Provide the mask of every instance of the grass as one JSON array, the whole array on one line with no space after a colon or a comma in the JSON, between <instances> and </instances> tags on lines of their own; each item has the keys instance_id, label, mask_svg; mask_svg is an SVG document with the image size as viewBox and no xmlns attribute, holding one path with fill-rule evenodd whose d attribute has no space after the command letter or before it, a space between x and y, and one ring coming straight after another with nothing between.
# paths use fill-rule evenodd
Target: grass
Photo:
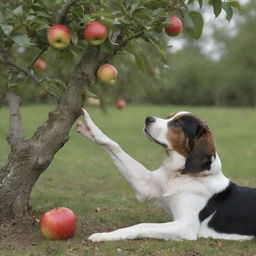
<instances>
[{"instance_id":1,"label":"grass","mask_svg":"<svg viewBox=\"0 0 256 256\"><path fill-rule=\"evenodd\" d=\"M25 230L18 230L14 233L1 233L0 248L0 255L6 256L13 255L112 255L176 255L198 256L217 255L239 255L248 256L256 255L256 241L227 241L207 239L200 239L196 241L166 241L150 239L101 243L89 243L86 239L91 233L111 230L143 222L166 222L168 218L163 210L150 204L144 204L136 201L133 192L114 166L107 154L98 147L77 134L74 127L71 132L69 142L56 155L48 170L42 175L34 188L30 202L35 212L35 218L39 221L41 215L49 209L59 206L65 206L71 208L76 214L78 218L78 229L75 237L67 241L48 241L43 238L37 224ZM255 135L256 119L255 110L244 108L215 108L193 107L155 106L129 106L121 111L110 108L107 115L102 114L98 109L93 108L89 110L97 125L109 136L120 143L127 152L150 169L155 169L161 164L163 153L161 148L145 139L142 133L144 118L148 115L153 115L165 117L170 113L181 109L191 111L207 120L215 135L220 156L222 160L224 174L241 185L256 186L256 162L255 158L256 146L256 139ZM36 128L47 118L47 113L52 107L48 105L25 106L22 111L24 127L27 136L31 136ZM5 164L8 152L8 145L5 141L8 125L8 111L3 107L0 111L0 167Z\"/></svg>"}]
</instances>

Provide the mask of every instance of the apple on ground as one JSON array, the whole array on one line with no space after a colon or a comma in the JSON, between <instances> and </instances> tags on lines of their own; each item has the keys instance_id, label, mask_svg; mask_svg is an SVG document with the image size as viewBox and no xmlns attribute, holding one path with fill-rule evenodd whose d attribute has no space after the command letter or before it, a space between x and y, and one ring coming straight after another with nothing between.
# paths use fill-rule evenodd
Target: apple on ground
<instances>
[{"instance_id":1,"label":"apple on ground","mask_svg":"<svg viewBox=\"0 0 256 256\"><path fill-rule=\"evenodd\" d=\"M46 238L49 239L63 239L65 240L73 236L76 230L76 217L72 210L68 208L64 207L58 207L60 208L55 208L48 211L42 216L40 223L40 227L41 231Z\"/></svg>"},{"instance_id":2,"label":"apple on ground","mask_svg":"<svg viewBox=\"0 0 256 256\"><path fill-rule=\"evenodd\" d=\"M70 43L70 37L71 37L69 28L67 26L61 25L53 25L48 31L48 40L49 44L55 48L59 49L63 49L67 47Z\"/></svg>"},{"instance_id":3,"label":"apple on ground","mask_svg":"<svg viewBox=\"0 0 256 256\"><path fill-rule=\"evenodd\" d=\"M171 16L170 19L170 25L165 26L165 31L168 36L176 36L180 34L183 28L183 26L182 22L179 18L175 16Z\"/></svg>"},{"instance_id":4,"label":"apple on ground","mask_svg":"<svg viewBox=\"0 0 256 256\"><path fill-rule=\"evenodd\" d=\"M84 30L84 39L90 43L91 44L96 46L101 44L105 41L108 36L108 30L105 25L99 22L95 21L88 23Z\"/></svg>"},{"instance_id":5,"label":"apple on ground","mask_svg":"<svg viewBox=\"0 0 256 256\"><path fill-rule=\"evenodd\" d=\"M39 60L38 58L34 64L33 63L34 68L38 69L39 70L44 70L48 67L47 66L44 60L39 58Z\"/></svg>"},{"instance_id":6,"label":"apple on ground","mask_svg":"<svg viewBox=\"0 0 256 256\"><path fill-rule=\"evenodd\" d=\"M101 66L100 66L96 73L98 79L99 79L103 82L110 84L113 84L115 82L118 75L118 72L114 66L110 64L105 64Z\"/></svg>"},{"instance_id":7,"label":"apple on ground","mask_svg":"<svg viewBox=\"0 0 256 256\"><path fill-rule=\"evenodd\" d=\"M120 98L118 100L117 98L115 105L117 109L123 109L126 105L126 101L124 99Z\"/></svg>"}]
</instances>

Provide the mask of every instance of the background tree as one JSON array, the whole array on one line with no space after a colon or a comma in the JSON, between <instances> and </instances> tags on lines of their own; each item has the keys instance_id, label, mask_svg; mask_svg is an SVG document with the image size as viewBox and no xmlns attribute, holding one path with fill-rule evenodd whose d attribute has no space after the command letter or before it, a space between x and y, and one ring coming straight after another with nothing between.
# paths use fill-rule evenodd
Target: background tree
<instances>
[{"instance_id":1,"label":"background tree","mask_svg":"<svg viewBox=\"0 0 256 256\"><path fill-rule=\"evenodd\" d=\"M219 32L220 36L219 40L223 42L226 46L226 50L217 64L220 64L219 71L219 78L218 95L219 101L222 105L249 106L256 107L256 76L255 72L256 66L256 47L255 43L256 38L256 34L251 31L256 25L256 5L255 1L250 1L244 8L245 14L243 20L240 21L238 25L238 32L236 36L229 38L222 36L224 32Z\"/></svg>"},{"instance_id":2,"label":"background tree","mask_svg":"<svg viewBox=\"0 0 256 256\"><path fill-rule=\"evenodd\" d=\"M2 222L4 218L15 219L22 217L29 209L28 201L32 189L39 176L44 172L51 162L56 152L67 142L69 132L74 122L81 115L81 109L84 104L86 94L89 94L95 80L95 74L100 65L110 61L116 55L120 53L127 53L132 54L139 68L144 71L144 61L138 50L138 44L152 45L163 58L166 52L166 39L162 41L163 35L162 30L164 25L169 21L171 15L180 16L183 20L187 32L196 38L200 37L203 25L203 21L200 13L190 10L190 6L195 4L197 9L203 4L202 0L191 0L187 1L179 0L121 0L99 0L95 1L87 0L42 0L15 0L13 1L1 1L0 6L0 47L1 69L1 92L6 98L10 111L10 131L7 139L10 145L10 153L7 163L0 172L0 218ZM40 94L52 94L57 100L56 108L49 113L48 118L35 132L32 137L27 138L23 131L20 110L21 98L16 94L28 89L28 80L32 82ZM101 46L93 46L81 40L85 25L94 20L100 21L108 27L109 33L108 39ZM47 31L53 24L63 24L69 27L71 31L71 44L64 50L56 50L49 46L47 40ZM212 0L208 2L212 5L216 17L224 9L228 16L233 7L239 7L238 1L230 1ZM51 65L49 74L36 74L32 69L33 63L43 55L50 58ZM60 76L56 77L57 72Z\"/></svg>"}]
</instances>

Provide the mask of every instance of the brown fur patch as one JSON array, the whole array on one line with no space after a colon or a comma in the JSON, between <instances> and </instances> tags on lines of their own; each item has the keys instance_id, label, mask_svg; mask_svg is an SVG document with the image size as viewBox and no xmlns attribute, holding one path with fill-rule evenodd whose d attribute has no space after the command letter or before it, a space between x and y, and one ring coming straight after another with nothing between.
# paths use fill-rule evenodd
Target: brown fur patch
<instances>
[{"instance_id":1,"label":"brown fur patch","mask_svg":"<svg viewBox=\"0 0 256 256\"><path fill-rule=\"evenodd\" d=\"M176 118L171 122L169 124L169 129L167 134L167 138L170 142L173 147L173 149L182 155L186 157L188 156L189 152L188 138L186 137L182 128L181 127L177 127L173 124Z\"/></svg>"},{"instance_id":2,"label":"brown fur patch","mask_svg":"<svg viewBox=\"0 0 256 256\"><path fill-rule=\"evenodd\" d=\"M182 115L177 115L173 120L169 122L168 127L169 125L169 129L167 134L167 138L170 142L173 147L173 149L187 158L191 151L191 147L189 144L189 139L184 132L183 128L180 126L175 124L176 121L185 116L190 116L197 120L200 125L200 128L198 132L198 137L195 137L193 143L196 145L199 141L199 146L201 151L207 152L207 154L211 155L215 155L215 145L213 136L206 122L203 120L191 114L180 114ZM171 117L176 116L174 115L178 113L174 113ZM202 135L201 137L201 133L202 131Z\"/></svg>"}]
</instances>

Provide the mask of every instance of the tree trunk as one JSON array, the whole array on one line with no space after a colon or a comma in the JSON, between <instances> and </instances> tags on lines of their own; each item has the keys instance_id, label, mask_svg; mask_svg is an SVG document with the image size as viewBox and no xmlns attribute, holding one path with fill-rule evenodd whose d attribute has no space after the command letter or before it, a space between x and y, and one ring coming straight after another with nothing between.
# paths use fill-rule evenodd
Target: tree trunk
<instances>
[{"instance_id":1,"label":"tree trunk","mask_svg":"<svg viewBox=\"0 0 256 256\"><path fill-rule=\"evenodd\" d=\"M51 162L56 152L67 142L69 132L76 119L80 116L82 107L84 103L84 92L86 88L90 88L94 80L97 68L108 59L112 57L112 55L101 53L97 47L88 46L77 65L68 85L67 89L60 100L55 110L49 113L48 119L35 133L30 139L17 139L10 143L11 147L11 152L9 156L7 164L0 173L0 222L7 218L14 219L22 217L28 209L28 205L30 194L34 185L38 179L40 175L44 172ZM15 118L15 114L9 116Z\"/></svg>"}]
</instances>

